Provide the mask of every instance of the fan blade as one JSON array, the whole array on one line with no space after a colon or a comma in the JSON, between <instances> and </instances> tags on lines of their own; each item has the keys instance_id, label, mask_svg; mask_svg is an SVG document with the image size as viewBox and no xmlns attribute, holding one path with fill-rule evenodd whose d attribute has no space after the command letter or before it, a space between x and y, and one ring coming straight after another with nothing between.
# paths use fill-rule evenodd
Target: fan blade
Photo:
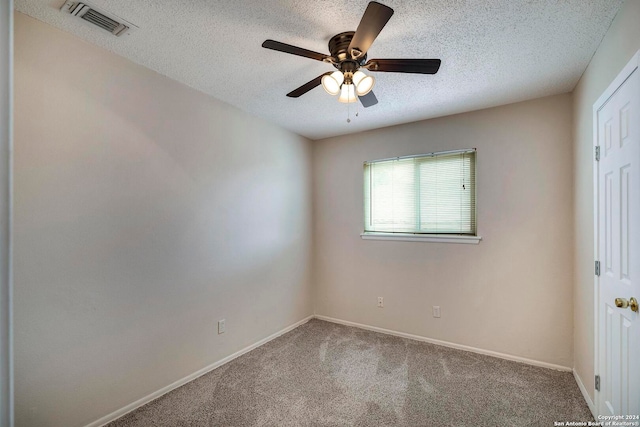
<instances>
[{"instance_id":1,"label":"fan blade","mask_svg":"<svg viewBox=\"0 0 640 427\"><path fill-rule=\"evenodd\" d=\"M363 96L358 97L363 106L363 107L367 108L371 106L375 105L379 102L378 101L373 91L370 91L370 92Z\"/></svg>"},{"instance_id":2,"label":"fan blade","mask_svg":"<svg viewBox=\"0 0 640 427\"><path fill-rule=\"evenodd\" d=\"M331 72L327 72L306 83L298 88L292 91L286 95L288 97L297 98L318 86L321 84L321 80L323 76L331 74Z\"/></svg>"},{"instance_id":3,"label":"fan blade","mask_svg":"<svg viewBox=\"0 0 640 427\"><path fill-rule=\"evenodd\" d=\"M441 64L441 59L373 59L368 61L365 67L368 67L369 71L408 73L433 74L437 73Z\"/></svg>"},{"instance_id":4,"label":"fan blade","mask_svg":"<svg viewBox=\"0 0 640 427\"><path fill-rule=\"evenodd\" d=\"M262 47L282 52L317 60L322 61L330 56L312 51L306 49L283 43L272 40L266 40L262 45Z\"/></svg>"},{"instance_id":5,"label":"fan blade","mask_svg":"<svg viewBox=\"0 0 640 427\"><path fill-rule=\"evenodd\" d=\"M348 50L350 52L354 49L361 51L363 56L368 50L378 35L394 13L393 9L372 0L368 5L354 35L350 43Z\"/></svg>"}]
</instances>

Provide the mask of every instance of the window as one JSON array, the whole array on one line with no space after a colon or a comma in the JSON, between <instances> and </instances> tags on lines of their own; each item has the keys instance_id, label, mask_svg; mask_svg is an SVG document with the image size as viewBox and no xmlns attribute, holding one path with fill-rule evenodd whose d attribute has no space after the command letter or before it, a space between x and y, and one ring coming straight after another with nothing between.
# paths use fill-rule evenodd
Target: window
<instances>
[{"instance_id":1,"label":"window","mask_svg":"<svg viewBox=\"0 0 640 427\"><path fill-rule=\"evenodd\" d=\"M363 236L378 233L396 233L430 235L476 235L476 201L475 168L476 150L472 149L395 158L364 163L364 196L365 224Z\"/></svg>"}]
</instances>

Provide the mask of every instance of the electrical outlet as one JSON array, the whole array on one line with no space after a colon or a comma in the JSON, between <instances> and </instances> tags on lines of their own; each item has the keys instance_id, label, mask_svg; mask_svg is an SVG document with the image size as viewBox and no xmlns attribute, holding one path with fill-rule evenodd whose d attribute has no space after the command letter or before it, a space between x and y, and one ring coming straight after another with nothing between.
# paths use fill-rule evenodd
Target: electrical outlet
<instances>
[{"instance_id":1,"label":"electrical outlet","mask_svg":"<svg viewBox=\"0 0 640 427\"><path fill-rule=\"evenodd\" d=\"M433 306L433 317L436 318L440 318L441 316L440 310L440 306Z\"/></svg>"},{"instance_id":2,"label":"electrical outlet","mask_svg":"<svg viewBox=\"0 0 640 427\"><path fill-rule=\"evenodd\" d=\"M222 319L218 321L218 334L222 334L225 333L226 329L226 320L224 319Z\"/></svg>"},{"instance_id":3,"label":"electrical outlet","mask_svg":"<svg viewBox=\"0 0 640 427\"><path fill-rule=\"evenodd\" d=\"M384 304L383 306L383 297L378 297L377 306L379 308L383 308Z\"/></svg>"}]
</instances>

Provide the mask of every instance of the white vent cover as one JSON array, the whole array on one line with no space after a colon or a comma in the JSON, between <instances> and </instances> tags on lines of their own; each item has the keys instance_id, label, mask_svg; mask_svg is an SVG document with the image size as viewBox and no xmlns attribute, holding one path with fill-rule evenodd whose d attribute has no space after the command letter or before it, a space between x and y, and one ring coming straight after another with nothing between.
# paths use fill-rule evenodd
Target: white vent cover
<instances>
[{"instance_id":1,"label":"white vent cover","mask_svg":"<svg viewBox=\"0 0 640 427\"><path fill-rule=\"evenodd\" d=\"M91 24L99 27L117 36L120 36L124 34L132 34L130 33L138 27L113 14L98 9L86 3L82 2L67 1L60 9Z\"/></svg>"}]
</instances>

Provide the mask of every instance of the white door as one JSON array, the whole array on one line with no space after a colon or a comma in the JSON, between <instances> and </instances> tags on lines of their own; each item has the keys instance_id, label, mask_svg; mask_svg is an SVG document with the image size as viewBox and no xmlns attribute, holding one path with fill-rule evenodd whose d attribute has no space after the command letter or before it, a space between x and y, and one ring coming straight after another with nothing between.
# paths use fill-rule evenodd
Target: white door
<instances>
[{"instance_id":1,"label":"white door","mask_svg":"<svg viewBox=\"0 0 640 427\"><path fill-rule=\"evenodd\" d=\"M595 129L597 133L596 143L600 148L600 159L596 164L596 227L597 231L596 254L600 262L600 277L596 280L597 286L596 297L598 334L596 355L598 364L596 373L600 375L600 392L596 391L597 409L600 415L640 415L640 315L632 309L631 299L640 300L640 71L637 67L637 55L634 67L625 67L626 76L621 75L608 91L611 96L594 109Z\"/></svg>"}]
</instances>

